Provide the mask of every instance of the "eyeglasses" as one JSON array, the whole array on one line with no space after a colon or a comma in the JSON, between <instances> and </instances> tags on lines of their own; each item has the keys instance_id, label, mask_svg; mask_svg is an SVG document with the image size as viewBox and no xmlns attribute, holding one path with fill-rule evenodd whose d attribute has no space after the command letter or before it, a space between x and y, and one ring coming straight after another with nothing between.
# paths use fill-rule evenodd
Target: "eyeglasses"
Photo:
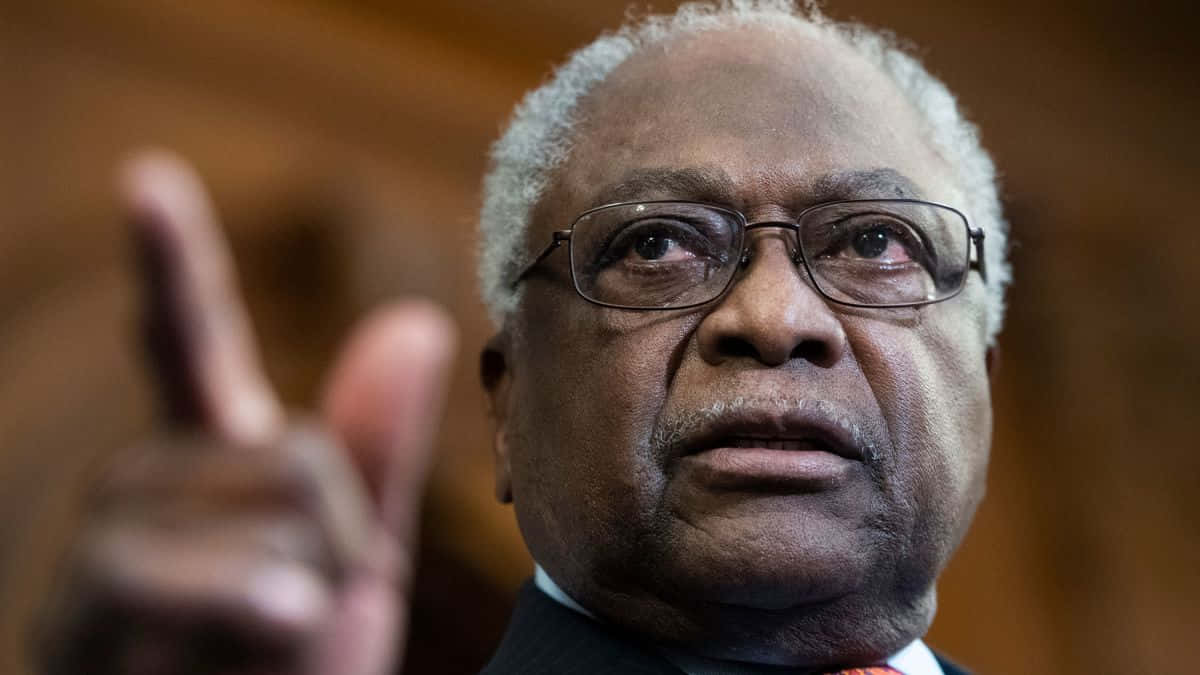
<instances>
[{"instance_id":1,"label":"eyeglasses","mask_svg":"<svg viewBox=\"0 0 1200 675\"><path fill-rule=\"evenodd\" d=\"M834 303L856 307L910 307L940 302L954 297L964 288L969 270L977 269L986 281L982 229L971 229L964 214L949 206L917 200L838 200L804 209L794 223L779 221L749 223L742 213L717 205L685 201L652 201L609 204L584 211L567 230L555 231L548 246L513 279L513 288L560 246L568 242L571 278L578 294L596 305L626 309L681 309L699 306L721 297L732 284L739 270L751 262L748 231L774 227L789 231L792 262L804 266L817 292Z\"/></svg>"}]
</instances>

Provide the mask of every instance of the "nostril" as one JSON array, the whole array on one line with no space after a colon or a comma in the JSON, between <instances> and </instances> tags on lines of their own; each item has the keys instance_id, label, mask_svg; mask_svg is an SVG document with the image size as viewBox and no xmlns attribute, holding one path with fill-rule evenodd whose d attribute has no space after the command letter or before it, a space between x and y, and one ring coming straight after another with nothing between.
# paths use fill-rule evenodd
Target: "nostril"
<instances>
[{"instance_id":1,"label":"nostril","mask_svg":"<svg viewBox=\"0 0 1200 675\"><path fill-rule=\"evenodd\" d=\"M760 356L757 349L749 342L743 339L733 336L726 336L719 339L717 344L717 348L720 353L730 357L746 357L760 360Z\"/></svg>"},{"instance_id":2,"label":"nostril","mask_svg":"<svg viewBox=\"0 0 1200 675\"><path fill-rule=\"evenodd\" d=\"M830 353L829 347L824 341L818 340L802 340L792 351L790 357L793 359L800 359L808 361L812 363L821 364L826 363Z\"/></svg>"}]
</instances>

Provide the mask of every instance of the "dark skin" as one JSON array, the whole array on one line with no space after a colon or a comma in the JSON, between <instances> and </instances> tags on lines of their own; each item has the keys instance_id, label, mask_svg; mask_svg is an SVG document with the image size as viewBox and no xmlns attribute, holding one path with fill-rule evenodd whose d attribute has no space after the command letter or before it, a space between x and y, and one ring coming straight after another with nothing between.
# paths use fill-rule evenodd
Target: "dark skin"
<instances>
[{"instance_id":1,"label":"dark skin","mask_svg":"<svg viewBox=\"0 0 1200 675\"><path fill-rule=\"evenodd\" d=\"M791 260L784 230L765 229L749 234L752 259L726 296L695 310L641 312L603 308L585 302L571 287L566 255L556 253L525 280L521 305L486 353L497 428L498 495L513 501L524 537L534 557L571 596L602 618L651 641L679 646L713 658L818 669L876 662L924 634L935 612L935 580L966 531L984 490L991 429L984 282L973 272L963 293L948 302L912 309L851 309L826 302ZM806 206L835 199L913 197L959 205L964 201L953 171L925 139L919 115L884 76L844 48L817 38L745 28L684 39L630 59L586 99L573 150L535 211L528 256L583 210L617 199L688 199L726 204L757 220L791 220ZM655 433L672 421L741 396L749 426L790 406L822 410L857 429L871 456L840 463L835 477L809 485L783 484L766 474L760 484L721 485L698 459L655 443ZM771 431L781 438L806 433L804 420Z\"/></svg>"}]
</instances>

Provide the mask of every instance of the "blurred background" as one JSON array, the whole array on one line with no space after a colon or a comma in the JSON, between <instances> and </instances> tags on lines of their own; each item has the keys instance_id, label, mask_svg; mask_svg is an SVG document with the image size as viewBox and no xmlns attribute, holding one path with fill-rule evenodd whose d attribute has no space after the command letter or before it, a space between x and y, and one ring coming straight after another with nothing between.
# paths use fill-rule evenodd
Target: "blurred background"
<instances>
[{"instance_id":1,"label":"blurred background","mask_svg":"<svg viewBox=\"0 0 1200 675\"><path fill-rule=\"evenodd\" d=\"M157 425L134 329L137 301L128 236L113 196L113 167L129 150L148 144L171 147L193 160L212 188L232 242L270 373L291 406L310 403L339 338L365 307L397 293L423 293L451 307L465 335L427 505L407 673L469 673L483 664L503 630L515 589L531 570L510 509L493 502L489 431L476 375L476 356L490 329L473 285L473 230L485 153L515 101L571 49L622 21L626 0L562 1L208 0L202 3L128 0L0 2L0 673L23 675L28 624L51 578L53 562L78 517L78 494L88 467ZM994 387L997 421L989 496L967 541L944 578L931 644L982 673L1129 673L1185 670L1200 661L1200 446L1194 435L1200 416L1200 242L1195 207L1200 169L1197 9L1193 2L829 0L828 13L890 28L916 44L931 70L959 94L1003 172L1017 269Z\"/></svg>"}]
</instances>

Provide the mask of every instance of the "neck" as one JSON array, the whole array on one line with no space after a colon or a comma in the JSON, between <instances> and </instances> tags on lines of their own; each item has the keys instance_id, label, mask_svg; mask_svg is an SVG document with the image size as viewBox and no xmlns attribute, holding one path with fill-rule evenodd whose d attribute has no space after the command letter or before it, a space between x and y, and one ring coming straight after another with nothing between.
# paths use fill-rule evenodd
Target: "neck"
<instances>
[{"instance_id":1,"label":"neck","mask_svg":"<svg viewBox=\"0 0 1200 675\"><path fill-rule=\"evenodd\" d=\"M707 658L681 648L658 647L661 654L688 675L798 675L794 668L761 665L742 662ZM921 640L917 639L886 659L886 664L909 675L941 675L942 671L933 654ZM535 585L545 594L560 604L593 620L600 621L600 619L565 592L540 565L535 565Z\"/></svg>"}]
</instances>

